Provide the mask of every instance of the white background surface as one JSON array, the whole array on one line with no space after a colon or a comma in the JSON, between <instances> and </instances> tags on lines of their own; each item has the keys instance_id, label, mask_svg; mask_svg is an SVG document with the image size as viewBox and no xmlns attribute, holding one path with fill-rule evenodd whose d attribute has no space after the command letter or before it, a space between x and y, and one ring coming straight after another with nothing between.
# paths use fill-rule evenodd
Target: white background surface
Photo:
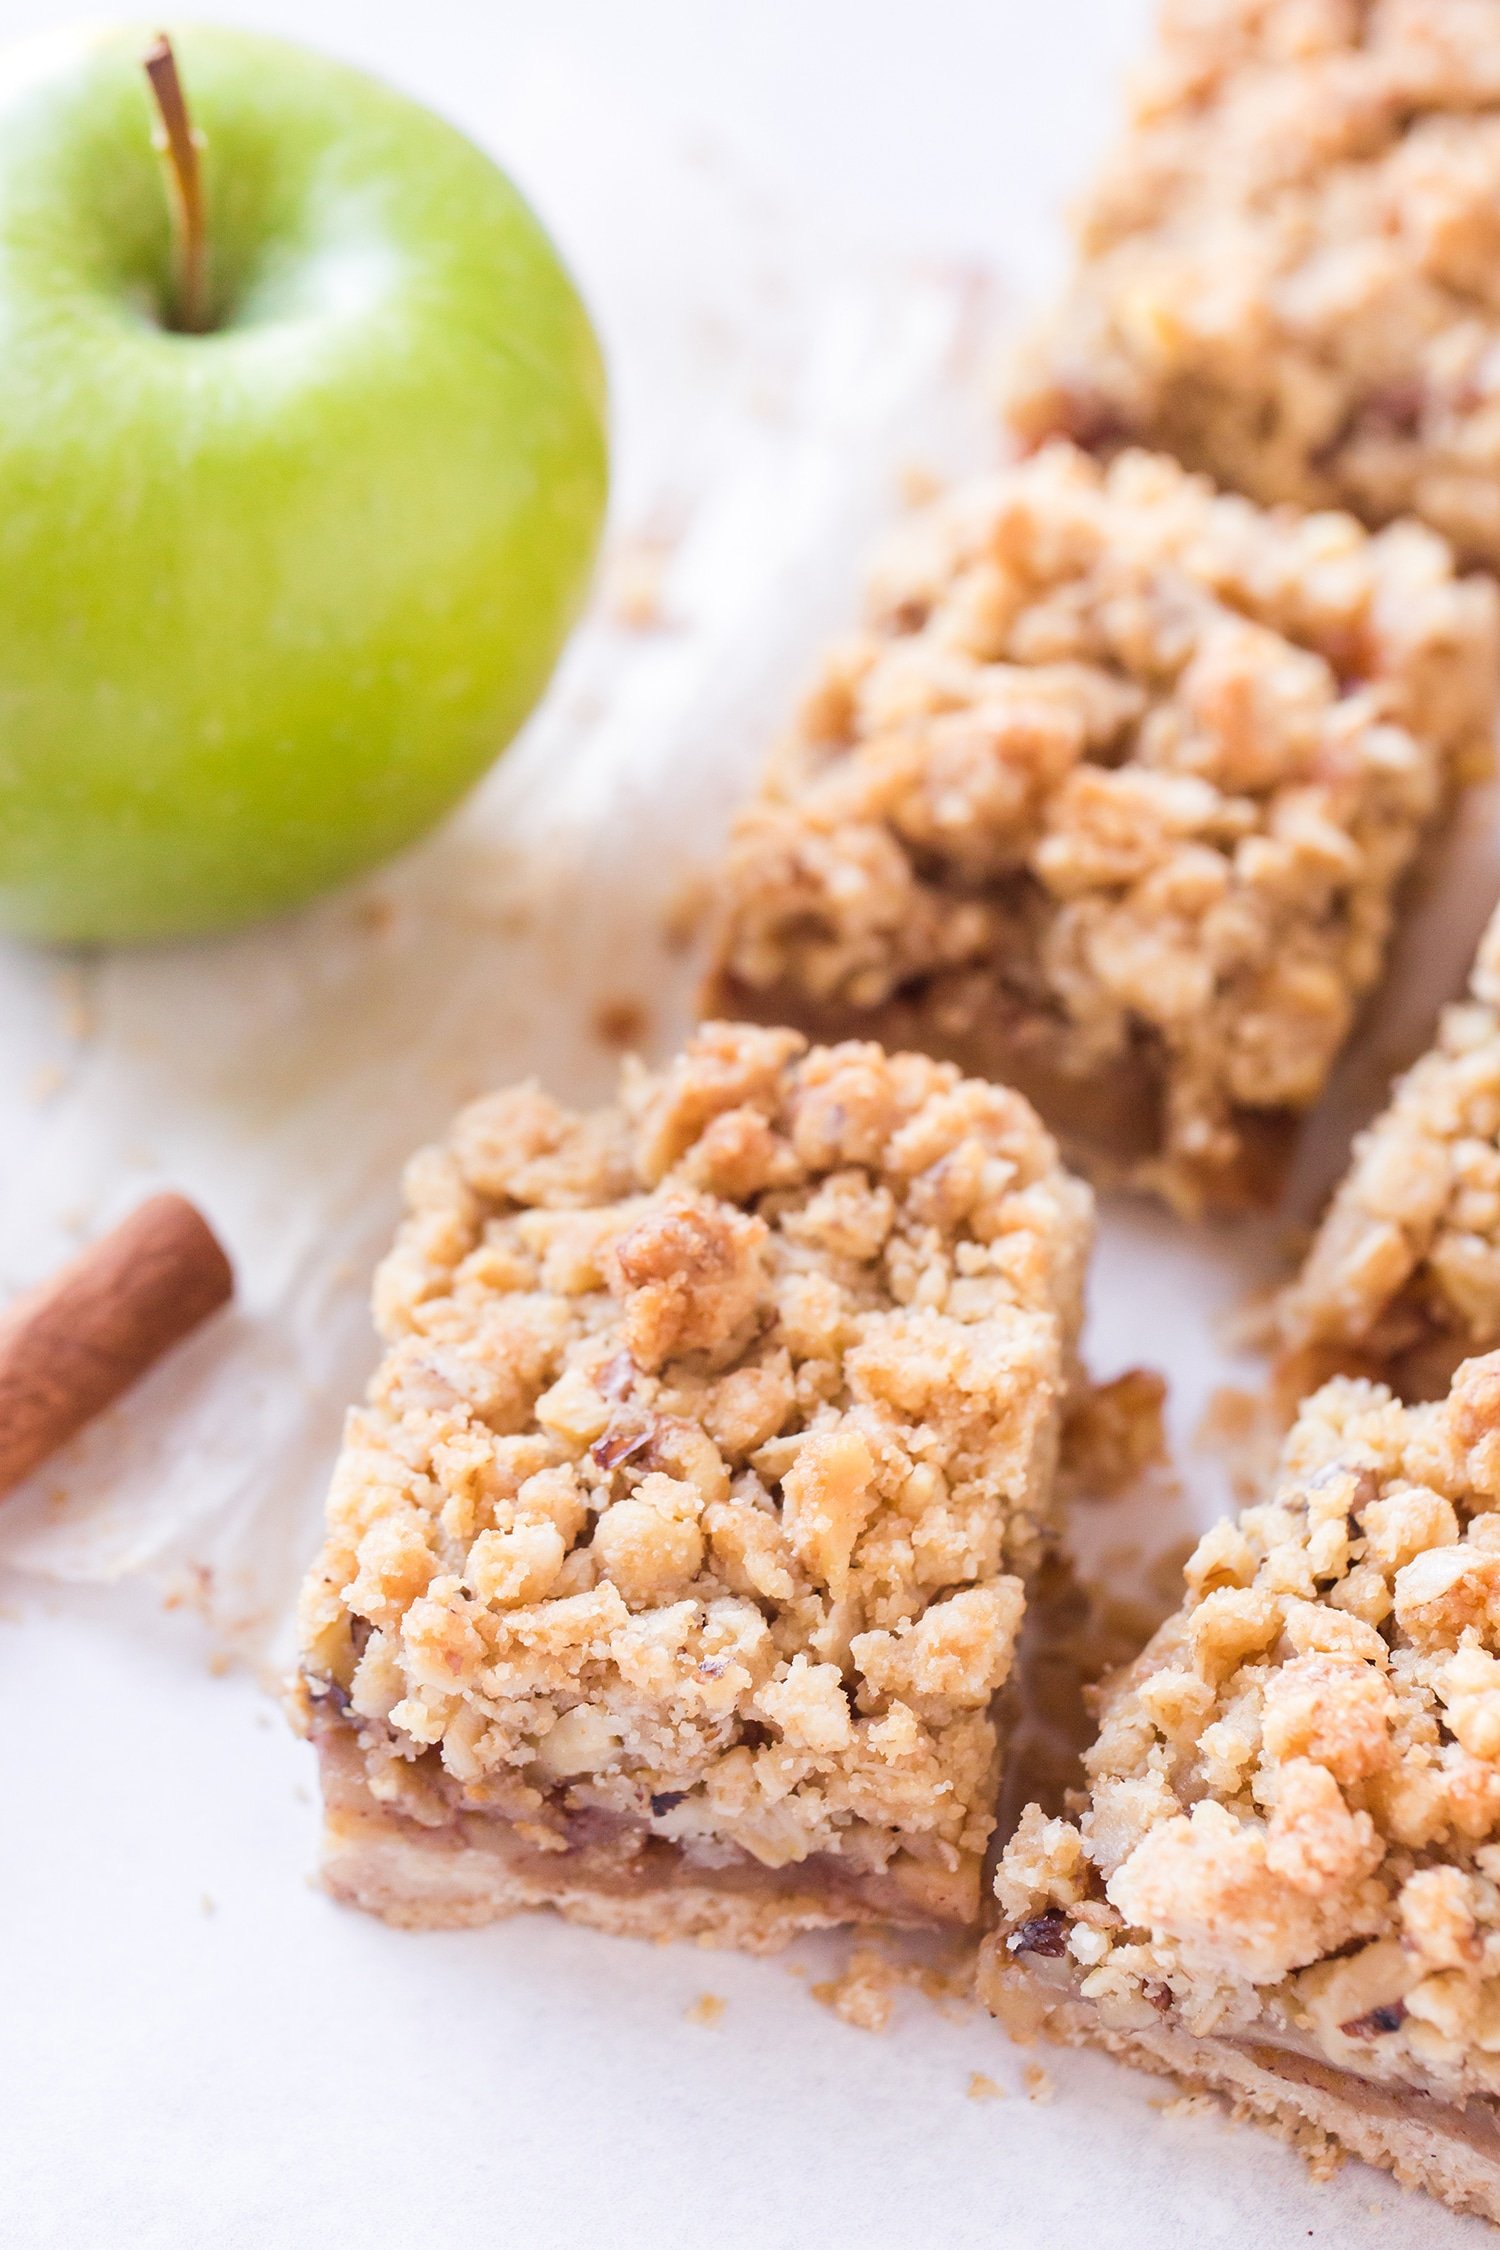
<instances>
[{"instance_id":1,"label":"white background surface","mask_svg":"<svg viewBox=\"0 0 1500 2250\"><path fill-rule=\"evenodd\" d=\"M954 2245L1438 2245L1481 2237L1356 2167L1325 2188L1259 2135L1156 2115L1163 2089L1095 2058L1049 2057L1056 2102L1027 2101L1019 2056L983 2017L949 2023L914 2001L884 2039L835 2021L780 1964L630 1946L535 1918L483 1932L412 1938L334 1908L309 1884L317 1831L310 1762L260 1684L291 1572L306 1552L340 1408L370 1359L363 1286L392 1214L398 1158L480 1082L539 1066L569 1095L598 1092L610 1068L587 1023L597 998L648 989L660 1039L681 1000L651 942L650 893L711 834L827 622L848 610L863 537L889 513L904 460L982 458L989 342L1003 316L980 268L1029 297L1056 265L1058 209L1107 129L1119 66L1141 37L1141 1L557 0L549 7L307 0L203 11L315 38L430 98L510 162L562 239L606 330L618 413L617 539L671 530L666 632L632 636L598 616L578 642L541 720L473 807L395 870L279 930L138 960L73 962L0 952L0 1290L23 1282L162 1177L198 1193L231 1240L242 1274L241 1305L0 1519L0 2242L6 2250L421 2250L438 2243L736 2250ZM1092 1344L1102 1370L1142 1357L1172 1369L1189 1514L1212 1513L1220 1488L1187 1440L1206 1391L1232 1369L1211 1323L1275 1257L1275 1228L1185 1241L1166 1221L1116 1211L1106 1220ZM1473 837L1461 908L1417 925L1400 989L1345 1078L1343 1116L1360 1109L1460 961L1498 883ZM162 1600L190 1560L212 1565L208 1624ZM61 21L51 7L0 4L5 36ZM684 2016L704 1991L730 2003L712 2029ZM974 2070L1006 2089L999 2103L965 2098Z\"/></svg>"}]
</instances>

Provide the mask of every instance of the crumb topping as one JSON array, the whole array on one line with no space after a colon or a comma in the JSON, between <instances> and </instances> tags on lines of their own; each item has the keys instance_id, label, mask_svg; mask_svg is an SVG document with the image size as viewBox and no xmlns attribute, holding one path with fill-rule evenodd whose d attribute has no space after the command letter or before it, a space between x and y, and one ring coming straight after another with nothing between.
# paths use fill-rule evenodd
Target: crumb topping
<instances>
[{"instance_id":1,"label":"crumb topping","mask_svg":"<svg viewBox=\"0 0 1500 2250\"><path fill-rule=\"evenodd\" d=\"M1027 356L1012 409L1023 434L1067 433L1088 444L1146 441L1264 501L1347 507L1372 523L1416 513L1447 535L1468 559L1493 565L1500 559L1500 81L1491 0L1166 0L1156 54L1138 89L1130 130L1095 184L1079 219L1080 268L1062 306Z\"/></svg>"},{"instance_id":2,"label":"crumb topping","mask_svg":"<svg viewBox=\"0 0 1500 2250\"><path fill-rule=\"evenodd\" d=\"M1127 453L1106 469L1061 444L940 501L905 530L874 580L866 628L839 648L734 833L726 867L721 966L741 988L859 1011L918 993L935 1034L1006 1021L1069 1080L1121 1078L1121 1102L1164 1109L1148 1176L1186 1202L1200 1173L1236 1164L1245 1112L1298 1112L1313 1101L1385 954L1393 891L1441 797L1445 776L1488 722L1494 694L1495 600L1488 585L1456 580L1444 545L1412 525L1371 538L1346 516L1270 516L1155 457Z\"/></svg>"},{"instance_id":3,"label":"crumb topping","mask_svg":"<svg viewBox=\"0 0 1500 2250\"><path fill-rule=\"evenodd\" d=\"M1500 1355L1466 1362L1444 1402L1406 1408L1379 1384L1340 1377L1309 1399L1289 1437L1272 1497L1204 1535L1187 1567L1188 1601L1106 1699L1099 1738L1088 1759L1089 1806L1076 1823L1028 1809L996 1876L1009 1954L1073 1982L1121 2030L1173 2013L1194 2035L1249 2035L1453 2099L1500 2090Z\"/></svg>"},{"instance_id":4,"label":"crumb topping","mask_svg":"<svg viewBox=\"0 0 1500 2250\"><path fill-rule=\"evenodd\" d=\"M1091 1221L1090 1201L1023 1100L931 1060L858 1044L810 1050L797 1034L710 1023L659 1076L627 1064L618 1107L578 1116L527 1085L476 1103L407 1172L408 1215L375 1286L386 1357L348 1430L300 1620L309 1705L356 1728L372 1794L429 1823L460 1809L501 1814L542 1851L605 1835L657 1836L705 1867L747 1858L773 1870L827 1852L879 1871L900 1851L952 1869L990 1834L997 1746L989 1705L1008 1673L1053 1472Z\"/></svg>"},{"instance_id":5,"label":"crumb topping","mask_svg":"<svg viewBox=\"0 0 1500 2250\"><path fill-rule=\"evenodd\" d=\"M1500 918L1497 914L1480 945L1466 1000L1445 1010L1434 1047L1399 1081L1387 1110L1356 1141L1352 1165L1335 1194L1301 1271L1279 1306L1280 1335L1290 1347L1336 1346L1390 1360L1438 1333L1471 1351L1500 1343Z\"/></svg>"}]
</instances>

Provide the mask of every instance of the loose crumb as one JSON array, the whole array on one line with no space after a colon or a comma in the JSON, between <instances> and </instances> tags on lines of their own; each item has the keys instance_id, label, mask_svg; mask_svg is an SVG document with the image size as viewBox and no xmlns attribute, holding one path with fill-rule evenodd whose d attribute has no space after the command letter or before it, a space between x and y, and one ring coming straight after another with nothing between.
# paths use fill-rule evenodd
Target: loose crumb
<instances>
[{"instance_id":1,"label":"loose crumb","mask_svg":"<svg viewBox=\"0 0 1500 2250\"><path fill-rule=\"evenodd\" d=\"M95 1036L98 1026L98 1016L85 973L80 967L74 966L60 970L57 980L57 990L65 1030L69 1038L77 1044L85 1044Z\"/></svg>"},{"instance_id":2,"label":"loose crumb","mask_svg":"<svg viewBox=\"0 0 1500 2250\"><path fill-rule=\"evenodd\" d=\"M715 1994L704 1992L685 2011L685 2021L705 2027L715 2026L723 2017L728 2005L724 1998Z\"/></svg>"},{"instance_id":3,"label":"loose crumb","mask_svg":"<svg viewBox=\"0 0 1500 2250\"><path fill-rule=\"evenodd\" d=\"M662 919L661 932L662 942L669 954L680 956L691 951L697 942L713 909L714 893L710 878L701 870L683 880L669 902Z\"/></svg>"},{"instance_id":4,"label":"loose crumb","mask_svg":"<svg viewBox=\"0 0 1500 2250\"><path fill-rule=\"evenodd\" d=\"M1210 2116L1224 2117L1223 2105L1213 2094L1201 2091L1183 2091L1170 2099L1153 2101L1151 2105L1164 2119L1191 2119Z\"/></svg>"},{"instance_id":5,"label":"loose crumb","mask_svg":"<svg viewBox=\"0 0 1500 2250\"><path fill-rule=\"evenodd\" d=\"M377 895L358 902L356 910L356 918L361 927L373 935L383 935L393 926L396 919L396 908L388 897Z\"/></svg>"},{"instance_id":6,"label":"loose crumb","mask_svg":"<svg viewBox=\"0 0 1500 2250\"><path fill-rule=\"evenodd\" d=\"M867 1946L857 1946L839 1977L811 1985L812 1996L851 2026L873 2032L884 2032L890 2023L899 1972L887 1958Z\"/></svg>"},{"instance_id":7,"label":"loose crumb","mask_svg":"<svg viewBox=\"0 0 1500 2250\"><path fill-rule=\"evenodd\" d=\"M611 623L633 632L662 631L672 622L664 604L664 586L675 543L655 533L622 538L605 564L603 608Z\"/></svg>"},{"instance_id":8,"label":"loose crumb","mask_svg":"<svg viewBox=\"0 0 1500 2250\"><path fill-rule=\"evenodd\" d=\"M994 2079L983 2073L977 2071L970 2074L967 2089L968 2098L977 2102L983 2102L1004 2099L1005 2091Z\"/></svg>"},{"instance_id":9,"label":"loose crumb","mask_svg":"<svg viewBox=\"0 0 1500 2250\"><path fill-rule=\"evenodd\" d=\"M216 1902L212 1895L206 1892L201 1895L200 1902L200 1910L206 1917L214 1915L217 1910Z\"/></svg>"},{"instance_id":10,"label":"loose crumb","mask_svg":"<svg viewBox=\"0 0 1500 2250\"><path fill-rule=\"evenodd\" d=\"M39 1067L32 1075L28 1088L29 1099L35 1106L40 1106L51 1100L66 1084L66 1071L56 1062L49 1062Z\"/></svg>"},{"instance_id":11,"label":"loose crumb","mask_svg":"<svg viewBox=\"0 0 1500 2250\"><path fill-rule=\"evenodd\" d=\"M650 1030L650 1015L645 1003L633 997L624 996L605 999L599 1004L592 1017L592 1033L605 1046L617 1052L638 1052L648 1041Z\"/></svg>"},{"instance_id":12,"label":"loose crumb","mask_svg":"<svg viewBox=\"0 0 1500 2250\"><path fill-rule=\"evenodd\" d=\"M1033 2063L1025 2066L1023 2073L1028 2099L1038 2104L1048 2104L1055 2098L1056 2086L1050 2075L1041 2065Z\"/></svg>"},{"instance_id":13,"label":"loose crumb","mask_svg":"<svg viewBox=\"0 0 1500 2250\"><path fill-rule=\"evenodd\" d=\"M899 491L903 503L910 508L922 508L938 498L943 488L943 480L930 464L915 461L904 464L899 473Z\"/></svg>"},{"instance_id":14,"label":"loose crumb","mask_svg":"<svg viewBox=\"0 0 1500 2250\"><path fill-rule=\"evenodd\" d=\"M1213 1390L1192 1439L1196 1448L1220 1461L1238 1505L1249 1505L1264 1489L1273 1470L1284 1418L1269 1392L1253 1392L1226 1384Z\"/></svg>"},{"instance_id":15,"label":"loose crumb","mask_svg":"<svg viewBox=\"0 0 1500 2250\"><path fill-rule=\"evenodd\" d=\"M1063 1436L1063 1465L1071 1488L1084 1498L1105 1499L1122 1494L1146 1468L1162 1463L1168 1456L1163 1412L1167 1395L1166 1379L1155 1370L1140 1367L1127 1370L1106 1382L1087 1386L1068 1413Z\"/></svg>"}]
</instances>

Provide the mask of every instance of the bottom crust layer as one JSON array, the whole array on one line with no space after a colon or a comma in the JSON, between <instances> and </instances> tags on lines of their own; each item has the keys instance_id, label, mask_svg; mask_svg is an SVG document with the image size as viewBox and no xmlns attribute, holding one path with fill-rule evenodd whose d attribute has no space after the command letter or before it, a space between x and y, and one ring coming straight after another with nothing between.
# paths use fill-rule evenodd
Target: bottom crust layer
<instances>
[{"instance_id":1,"label":"bottom crust layer","mask_svg":"<svg viewBox=\"0 0 1500 2250\"><path fill-rule=\"evenodd\" d=\"M527 1909L545 1908L609 1933L723 1946L756 1953L775 1952L803 1931L872 1922L949 1930L972 1926L979 1916L979 1861L952 1872L908 1860L882 1875L860 1875L827 1855L781 1871L744 1863L720 1869L695 1867L672 1846L655 1840L626 1855L614 1844L558 1850L535 1849L501 1817L459 1813L439 1826L428 1826L380 1804L368 1790L358 1749L347 1727L319 1729L318 1744L325 1804L321 1878L331 1895L404 1928L472 1927Z\"/></svg>"},{"instance_id":2,"label":"bottom crust layer","mask_svg":"<svg viewBox=\"0 0 1500 2250\"><path fill-rule=\"evenodd\" d=\"M1105 2025L1094 2007L1007 1961L993 1943L982 1956L979 1995L1015 2038L1024 2042L1039 2034L1060 2044L1094 2046L1193 2088L1225 2096L1289 2139L1305 2138L1308 2127L1328 2138L1341 2150L1391 2174L1404 2186L1422 2189L1456 2210L1500 2223L1500 2123L1485 2102L1460 2109L1414 2089L1390 2087L1355 2076L1326 2063L1252 2039L1202 2039L1171 2023L1120 2030Z\"/></svg>"}]
</instances>

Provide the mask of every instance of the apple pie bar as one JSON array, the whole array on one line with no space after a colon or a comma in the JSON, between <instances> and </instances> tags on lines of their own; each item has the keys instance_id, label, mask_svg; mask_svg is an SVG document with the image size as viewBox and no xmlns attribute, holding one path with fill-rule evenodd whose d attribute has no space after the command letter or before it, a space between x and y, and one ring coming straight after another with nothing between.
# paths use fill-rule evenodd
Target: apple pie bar
<instances>
[{"instance_id":1,"label":"apple pie bar","mask_svg":"<svg viewBox=\"0 0 1500 2250\"><path fill-rule=\"evenodd\" d=\"M1267 1199L1281 1177L1294 1135L1383 965L1396 888L1446 794L1488 733L1495 696L1496 601L1489 581L1457 577L1443 541L1411 524L1371 536L1346 515L1272 512L1214 490L1164 457L1127 451L1105 467L1067 443L944 496L905 526L873 578L864 628L837 648L729 843L708 1003L715 1011L928 1051L1023 1090L1074 1154L1101 1174L1155 1189L1186 1209Z\"/></svg>"},{"instance_id":2,"label":"apple pie bar","mask_svg":"<svg viewBox=\"0 0 1500 2250\"><path fill-rule=\"evenodd\" d=\"M1080 1817L1048 1819L1031 1806L1003 1856L995 1883L1003 1921L984 1949L981 1990L1015 2034L1091 2043L1241 2103L1309 2150L1350 2151L1464 2208L1500 2221L1500 1354L1464 1362L1443 1400L1409 1407L1369 1379L1337 1377L1306 1402L1287 1440L1270 1498L1206 1534L1188 1564L1186 1603L1106 1694Z\"/></svg>"},{"instance_id":3,"label":"apple pie bar","mask_svg":"<svg viewBox=\"0 0 1500 2250\"><path fill-rule=\"evenodd\" d=\"M303 1592L299 1705L322 1761L326 1881L335 1894L406 1925L465 1924L544 1904L611 1930L773 1947L802 1928L868 1919L944 1927L976 1921L996 1796L1000 1702L1044 1525L1081 1307L1093 1208L1024 1099L932 1059L856 1044L811 1049L794 1031L711 1023L657 1076L628 1065L618 1106L577 1115L529 1084L477 1102L408 1171L406 1219L375 1286L386 1356L348 1430L328 1508L326 1543Z\"/></svg>"},{"instance_id":4,"label":"apple pie bar","mask_svg":"<svg viewBox=\"0 0 1500 2250\"><path fill-rule=\"evenodd\" d=\"M1467 561L1500 566L1500 51L1493 0L1166 0L1156 51L1140 83L1131 125L1080 212L1078 265L1060 306L1021 357L1010 413L1024 439L1066 433L1089 445L1152 444L1263 502L1346 508L1371 524L1416 514L1445 535Z\"/></svg>"},{"instance_id":5,"label":"apple pie bar","mask_svg":"<svg viewBox=\"0 0 1500 2250\"><path fill-rule=\"evenodd\" d=\"M1481 942L1466 997L1443 1012L1434 1046L1397 1084L1387 1109L1356 1142L1350 1170L1336 1191L1300 1273L1279 1305L1280 1339L1295 1370L1338 1370L1382 1375L1407 1396L1429 1396L1444 1387L1459 1360L1500 1344L1500 919L1497 914Z\"/></svg>"}]
</instances>

